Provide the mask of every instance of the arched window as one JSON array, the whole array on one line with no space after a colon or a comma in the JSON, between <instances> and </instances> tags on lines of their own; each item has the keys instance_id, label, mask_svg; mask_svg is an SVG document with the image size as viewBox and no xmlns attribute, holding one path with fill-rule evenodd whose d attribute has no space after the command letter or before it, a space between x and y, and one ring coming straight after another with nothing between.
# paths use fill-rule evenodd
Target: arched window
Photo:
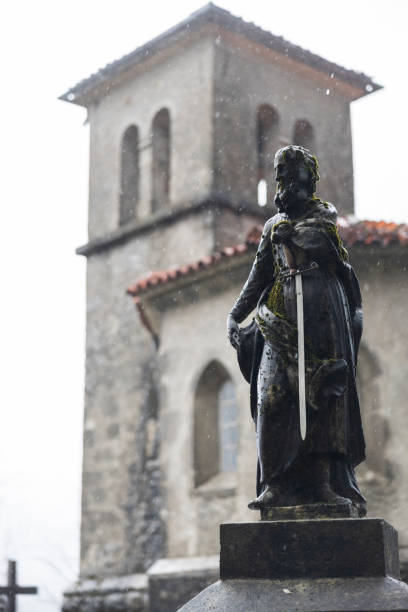
<instances>
[{"instance_id":1,"label":"arched window","mask_svg":"<svg viewBox=\"0 0 408 612\"><path fill-rule=\"evenodd\" d=\"M169 200L170 178L170 120L169 111L163 108L155 115L152 126L152 211L154 212L166 208Z\"/></svg>"},{"instance_id":2,"label":"arched window","mask_svg":"<svg viewBox=\"0 0 408 612\"><path fill-rule=\"evenodd\" d=\"M219 456L219 472L232 471L236 471L237 467L238 424L237 406L234 386L231 380L227 380L219 387L217 400L218 408L218 424L219 446L220 451Z\"/></svg>"},{"instance_id":3,"label":"arched window","mask_svg":"<svg viewBox=\"0 0 408 612\"><path fill-rule=\"evenodd\" d=\"M315 154L315 142L314 131L312 126L307 120L301 119L296 121L294 128L293 139L293 144L296 145L301 146L309 150L313 154Z\"/></svg>"},{"instance_id":4,"label":"arched window","mask_svg":"<svg viewBox=\"0 0 408 612\"><path fill-rule=\"evenodd\" d=\"M195 487L199 486L218 474L222 472L234 472L237 468L238 436L238 412L234 385L225 369L220 363L213 361L205 369L200 378L196 388L194 410L194 461Z\"/></svg>"},{"instance_id":5,"label":"arched window","mask_svg":"<svg viewBox=\"0 0 408 612\"><path fill-rule=\"evenodd\" d=\"M274 195L273 185L274 177L274 167L273 169L274 156L279 144L278 138L279 118L278 114L275 109L268 105L261 105L258 110L256 124L257 163L257 201L260 206L264 206L268 203L272 203Z\"/></svg>"},{"instance_id":6,"label":"arched window","mask_svg":"<svg viewBox=\"0 0 408 612\"><path fill-rule=\"evenodd\" d=\"M139 198L139 140L138 129L135 125L131 125L126 130L123 136L121 144L121 175L120 198L120 214L119 223L123 225L137 216L137 206Z\"/></svg>"}]
</instances>

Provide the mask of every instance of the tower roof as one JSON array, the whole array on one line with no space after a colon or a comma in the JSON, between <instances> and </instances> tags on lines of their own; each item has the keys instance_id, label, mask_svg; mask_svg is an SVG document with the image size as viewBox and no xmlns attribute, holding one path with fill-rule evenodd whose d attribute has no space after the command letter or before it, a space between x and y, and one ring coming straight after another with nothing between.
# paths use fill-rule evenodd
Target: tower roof
<instances>
[{"instance_id":1,"label":"tower roof","mask_svg":"<svg viewBox=\"0 0 408 612\"><path fill-rule=\"evenodd\" d=\"M296 45L257 26L233 15L228 11L210 3L190 15L189 17L123 57L107 65L89 77L81 81L62 95L60 99L76 104L86 106L92 101L106 95L106 85L115 83L128 71L159 54L172 43L181 43L190 39L204 27L208 26L225 30L244 37L254 44L261 45L273 51L279 56L284 56L291 60L309 67L335 80L347 84L362 93L353 96L353 99L370 93L383 87L374 82L370 77L338 65Z\"/></svg>"}]
</instances>

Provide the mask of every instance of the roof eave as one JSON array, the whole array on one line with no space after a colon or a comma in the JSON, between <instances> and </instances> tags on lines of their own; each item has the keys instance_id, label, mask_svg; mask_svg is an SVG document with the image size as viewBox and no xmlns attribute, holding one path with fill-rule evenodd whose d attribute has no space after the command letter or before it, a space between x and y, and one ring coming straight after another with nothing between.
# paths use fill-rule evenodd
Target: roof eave
<instances>
[{"instance_id":1,"label":"roof eave","mask_svg":"<svg viewBox=\"0 0 408 612\"><path fill-rule=\"evenodd\" d=\"M238 17L233 16L229 12L210 3L197 11L184 20L128 54L106 66L94 74L80 82L59 97L60 100L83 106L87 106L94 100L106 94L106 86L113 83L126 71L150 58L162 50L172 42L177 42L183 37L189 38L196 31L200 31L204 25L212 24L243 36L293 60L307 65L321 73L346 83L362 93L353 95L351 99L357 99L383 88L368 76L354 72L327 60L263 29Z\"/></svg>"}]
</instances>

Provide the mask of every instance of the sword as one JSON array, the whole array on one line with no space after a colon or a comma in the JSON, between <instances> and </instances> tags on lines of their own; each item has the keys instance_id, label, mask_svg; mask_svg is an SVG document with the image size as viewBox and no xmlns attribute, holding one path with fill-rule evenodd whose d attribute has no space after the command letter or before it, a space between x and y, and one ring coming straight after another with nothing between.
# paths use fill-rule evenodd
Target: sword
<instances>
[{"instance_id":1,"label":"sword","mask_svg":"<svg viewBox=\"0 0 408 612\"><path fill-rule=\"evenodd\" d=\"M319 266L316 262L312 262L309 268L301 270L294 268L294 259L286 245L282 245L290 271L282 275L282 277L290 277L295 276L295 284L297 308L298 351L298 367L299 409L300 431L302 440L305 440L307 427L306 412L305 368L304 328L303 290L302 281L302 273L311 270L315 269Z\"/></svg>"},{"instance_id":2,"label":"sword","mask_svg":"<svg viewBox=\"0 0 408 612\"><path fill-rule=\"evenodd\" d=\"M301 272L297 270L295 274L295 282L297 306L297 317L298 339L298 357L299 399L299 407L300 431L302 440L305 440L306 436L306 403L305 380L305 362L304 339L304 323L303 300L303 294L302 277Z\"/></svg>"}]
</instances>

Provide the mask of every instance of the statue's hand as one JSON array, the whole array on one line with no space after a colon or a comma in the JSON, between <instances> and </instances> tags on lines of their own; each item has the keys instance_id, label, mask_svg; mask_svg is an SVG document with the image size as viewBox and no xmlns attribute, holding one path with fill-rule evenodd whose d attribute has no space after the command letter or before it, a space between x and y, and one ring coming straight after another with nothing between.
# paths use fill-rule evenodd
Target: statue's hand
<instances>
[{"instance_id":1,"label":"statue's hand","mask_svg":"<svg viewBox=\"0 0 408 612\"><path fill-rule=\"evenodd\" d=\"M293 225L288 221L281 221L274 226L272 230L272 236L271 238L273 243L285 243L287 240L295 231Z\"/></svg>"},{"instance_id":2,"label":"statue's hand","mask_svg":"<svg viewBox=\"0 0 408 612\"><path fill-rule=\"evenodd\" d=\"M231 344L235 349L239 349L240 339L240 329L237 323L233 317L230 314L227 319L227 331L229 340Z\"/></svg>"}]
</instances>

